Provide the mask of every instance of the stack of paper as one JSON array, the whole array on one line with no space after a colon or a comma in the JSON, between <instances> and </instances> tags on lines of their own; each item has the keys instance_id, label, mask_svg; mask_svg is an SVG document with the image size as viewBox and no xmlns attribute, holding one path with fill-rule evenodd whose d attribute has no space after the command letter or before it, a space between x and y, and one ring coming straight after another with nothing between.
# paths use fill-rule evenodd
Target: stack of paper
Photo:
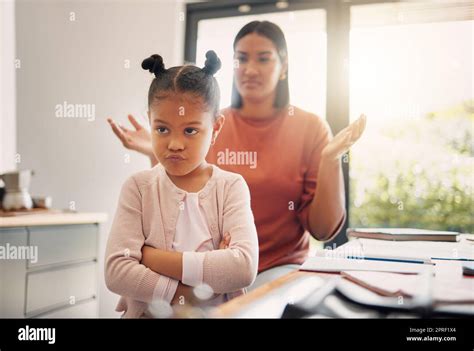
<instances>
[{"instance_id":1,"label":"stack of paper","mask_svg":"<svg viewBox=\"0 0 474 351\"><path fill-rule=\"evenodd\" d=\"M431 241L454 242L460 241L460 233L451 231L440 231L420 229L410 228L347 228L347 235L352 237L365 238L399 241Z\"/></svg>"},{"instance_id":2,"label":"stack of paper","mask_svg":"<svg viewBox=\"0 0 474 351\"><path fill-rule=\"evenodd\" d=\"M376 261L357 259L334 258L320 257L309 257L299 269L305 271L330 272L355 271L371 271L388 272L414 274L425 273L433 273L433 265L428 264L408 263Z\"/></svg>"}]
</instances>

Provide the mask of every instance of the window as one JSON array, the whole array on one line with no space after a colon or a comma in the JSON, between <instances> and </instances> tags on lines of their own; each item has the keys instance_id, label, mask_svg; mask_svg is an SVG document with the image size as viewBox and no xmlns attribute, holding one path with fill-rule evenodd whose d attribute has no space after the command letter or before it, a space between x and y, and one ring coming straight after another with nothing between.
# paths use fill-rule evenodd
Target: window
<instances>
[{"instance_id":1,"label":"window","mask_svg":"<svg viewBox=\"0 0 474 351\"><path fill-rule=\"evenodd\" d=\"M473 19L469 17L469 7L449 4L445 6L424 6L409 4L377 4L351 7L352 26L350 34L350 116L353 121L362 110L369 118L365 136L352 150L350 168L350 226L357 227L412 227L469 232L474 230L473 186L474 154L473 131L474 106L473 93Z\"/></svg>"}]
</instances>

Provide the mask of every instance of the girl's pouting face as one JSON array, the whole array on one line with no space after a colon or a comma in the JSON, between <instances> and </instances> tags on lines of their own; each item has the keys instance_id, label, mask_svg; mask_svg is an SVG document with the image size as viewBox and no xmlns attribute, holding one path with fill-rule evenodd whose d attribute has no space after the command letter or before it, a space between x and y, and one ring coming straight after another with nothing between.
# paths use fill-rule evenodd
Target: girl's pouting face
<instances>
[{"instance_id":1,"label":"girl's pouting face","mask_svg":"<svg viewBox=\"0 0 474 351\"><path fill-rule=\"evenodd\" d=\"M214 120L213 114L207 107L202 98L185 93L171 95L154 101L148 113L150 119L152 134L152 144L154 153L158 160L165 168L168 173L173 176L182 176L187 175L204 163L213 138L216 138L223 124L223 116Z\"/></svg>"},{"instance_id":2,"label":"girl's pouting face","mask_svg":"<svg viewBox=\"0 0 474 351\"><path fill-rule=\"evenodd\" d=\"M266 98L275 93L279 79L285 74L287 64L281 61L274 44L270 39L252 32L240 39L235 46L234 57L238 62L238 66L234 66L234 74L237 89L243 99L260 100Z\"/></svg>"}]
</instances>

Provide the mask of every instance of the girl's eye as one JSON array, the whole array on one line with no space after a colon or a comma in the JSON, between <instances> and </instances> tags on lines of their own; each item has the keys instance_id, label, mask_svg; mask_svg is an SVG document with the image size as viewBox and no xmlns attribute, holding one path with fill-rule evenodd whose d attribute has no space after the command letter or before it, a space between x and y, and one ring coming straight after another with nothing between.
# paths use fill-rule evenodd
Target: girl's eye
<instances>
[{"instance_id":1,"label":"girl's eye","mask_svg":"<svg viewBox=\"0 0 474 351\"><path fill-rule=\"evenodd\" d=\"M247 58L242 56L241 56L236 59L240 62L238 63L243 63L247 62Z\"/></svg>"},{"instance_id":2,"label":"girl's eye","mask_svg":"<svg viewBox=\"0 0 474 351\"><path fill-rule=\"evenodd\" d=\"M165 127L159 127L155 130L160 134L164 134L168 132L167 128Z\"/></svg>"},{"instance_id":3,"label":"girl's eye","mask_svg":"<svg viewBox=\"0 0 474 351\"><path fill-rule=\"evenodd\" d=\"M185 134L188 135L193 135L197 134L198 131L194 128L186 128L185 130Z\"/></svg>"},{"instance_id":4,"label":"girl's eye","mask_svg":"<svg viewBox=\"0 0 474 351\"><path fill-rule=\"evenodd\" d=\"M259 62L268 62L269 60L269 58L261 58L260 57Z\"/></svg>"}]
</instances>

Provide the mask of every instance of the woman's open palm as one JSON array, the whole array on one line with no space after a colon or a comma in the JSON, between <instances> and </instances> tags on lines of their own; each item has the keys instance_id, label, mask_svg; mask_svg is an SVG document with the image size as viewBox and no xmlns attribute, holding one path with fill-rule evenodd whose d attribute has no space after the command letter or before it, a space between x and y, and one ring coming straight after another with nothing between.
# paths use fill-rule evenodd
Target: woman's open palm
<instances>
[{"instance_id":1,"label":"woman's open palm","mask_svg":"<svg viewBox=\"0 0 474 351\"><path fill-rule=\"evenodd\" d=\"M362 114L358 119L342 130L329 142L323 150L322 155L330 159L339 159L343 154L347 152L354 143L360 138L364 131L366 124L366 116Z\"/></svg>"},{"instance_id":2,"label":"woman's open palm","mask_svg":"<svg viewBox=\"0 0 474 351\"><path fill-rule=\"evenodd\" d=\"M119 139L122 143L124 147L128 149L137 151L148 156L152 156L153 154L150 132L137 122L135 118L131 115L128 115L128 119L133 126L135 130L128 129L117 123L111 118L108 118L107 120L111 127L114 133Z\"/></svg>"}]
</instances>

